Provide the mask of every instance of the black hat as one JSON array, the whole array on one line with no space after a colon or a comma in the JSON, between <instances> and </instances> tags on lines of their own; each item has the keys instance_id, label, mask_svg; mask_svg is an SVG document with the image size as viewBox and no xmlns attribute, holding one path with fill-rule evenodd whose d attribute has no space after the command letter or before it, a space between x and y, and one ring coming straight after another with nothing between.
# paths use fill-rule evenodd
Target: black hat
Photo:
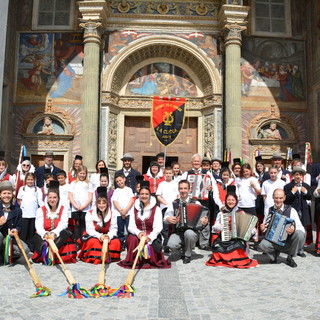
<instances>
[{"instance_id":1,"label":"black hat","mask_svg":"<svg viewBox=\"0 0 320 320\"><path fill-rule=\"evenodd\" d=\"M227 187L227 194L232 193L236 193L236 186L234 185L230 185L228 186Z\"/></svg>"},{"instance_id":2,"label":"black hat","mask_svg":"<svg viewBox=\"0 0 320 320\"><path fill-rule=\"evenodd\" d=\"M205 163L210 163L211 165L211 161L210 158L206 157L203 157L202 160L202 164Z\"/></svg>"},{"instance_id":3,"label":"black hat","mask_svg":"<svg viewBox=\"0 0 320 320\"><path fill-rule=\"evenodd\" d=\"M101 186L97 188L98 197L103 197L107 198L107 187L101 187Z\"/></svg>"},{"instance_id":4,"label":"black hat","mask_svg":"<svg viewBox=\"0 0 320 320\"><path fill-rule=\"evenodd\" d=\"M141 181L140 184L140 188L146 186L144 187L148 187L149 189L150 185L150 182L148 181Z\"/></svg>"},{"instance_id":5,"label":"black hat","mask_svg":"<svg viewBox=\"0 0 320 320\"><path fill-rule=\"evenodd\" d=\"M215 162L219 162L221 164L222 161L220 160L222 159L214 158L212 159L212 163Z\"/></svg>"},{"instance_id":6,"label":"black hat","mask_svg":"<svg viewBox=\"0 0 320 320\"><path fill-rule=\"evenodd\" d=\"M107 175L108 175L108 168L100 168L100 173L102 174L103 173Z\"/></svg>"},{"instance_id":7,"label":"black hat","mask_svg":"<svg viewBox=\"0 0 320 320\"><path fill-rule=\"evenodd\" d=\"M262 161L262 156L260 155L258 156L256 156L255 159L257 162L260 161Z\"/></svg>"},{"instance_id":8,"label":"black hat","mask_svg":"<svg viewBox=\"0 0 320 320\"><path fill-rule=\"evenodd\" d=\"M74 159L75 160L83 160L83 157L80 155L76 155Z\"/></svg>"},{"instance_id":9,"label":"black hat","mask_svg":"<svg viewBox=\"0 0 320 320\"><path fill-rule=\"evenodd\" d=\"M228 168L229 166L229 162L227 161L221 163L221 168Z\"/></svg>"},{"instance_id":10,"label":"black hat","mask_svg":"<svg viewBox=\"0 0 320 320\"><path fill-rule=\"evenodd\" d=\"M234 158L233 160L233 164L239 163L240 165L241 163L241 159L239 158Z\"/></svg>"},{"instance_id":11,"label":"black hat","mask_svg":"<svg viewBox=\"0 0 320 320\"><path fill-rule=\"evenodd\" d=\"M0 151L0 160L4 160L5 155L5 151Z\"/></svg>"},{"instance_id":12,"label":"black hat","mask_svg":"<svg viewBox=\"0 0 320 320\"><path fill-rule=\"evenodd\" d=\"M300 154L293 154L292 157L292 159L301 159L301 158Z\"/></svg>"},{"instance_id":13,"label":"black hat","mask_svg":"<svg viewBox=\"0 0 320 320\"><path fill-rule=\"evenodd\" d=\"M136 177L136 181L139 182L143 181L144 179L143 175L137 175Z\"/></svg>"},{"instance_id":14,"label":"black hat","mask_svg":"<svg viewBox=\"0 0 320 320\"><path fill-rule=\"evenodd\" d=\"M51 174L51 169L47 168L45 168L44 171L44 175Z\"/></svg>"},{"instance_id":15,"label":"black hat","mask_svg":"<svg viewBox=\"0 0 320 320\"><path fill-rule=\"evenodd\" d=\"M32 159L28 156L23 156L22 159L21 163L22 162L27 160L29 161Z\"/></svg>"},{"instance_id":16,"label":"black hat","mask_svg":"<svg viewBox=\"0 0 320 320\"><path fill-rule=\"evenodd\" d=\"M59 189L59 182L55 180L51 180L50 182L49 180L49 189Z\"/></svg>"}]
</instances>

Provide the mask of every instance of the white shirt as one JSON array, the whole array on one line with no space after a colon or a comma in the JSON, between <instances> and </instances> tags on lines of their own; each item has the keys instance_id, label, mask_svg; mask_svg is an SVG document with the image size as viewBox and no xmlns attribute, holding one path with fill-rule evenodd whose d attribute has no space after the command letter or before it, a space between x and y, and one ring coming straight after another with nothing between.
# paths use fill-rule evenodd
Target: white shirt
<instances>
[{"instance_id":1,"label":"white shirt","mask_svg":"<svg viewBox=\"0 0 320 320\"><path fill-rule=\"evenodd\" d=\"M97 214L96 208L91 211L87 212L85 217L86 225L86 232L91 236L95 237L99 239L103 234L95 230L95 227L94 222L96 222L101 228L102 226L102 222ZM117 235L118 230L117 223L117 216L111 213L110 209L104 219L104 222L107 223L111 219L109 230L107 235L108 235L110 240Z\"/></svg>"},{"instance_id":2,"label":"white shirt","mask_svg":"<svg viewBox=\"0 0 320 320\"><path fill-rule=\"evenodd\" d=\"M70 187L69 192L73 194L73 198L75 202L82 206L86 203L88 199L89 193L93 193L93 190L92 185L90 182L80 181L73 181L70 185ZM91 207L91 202L84 210L83 208L83 212L85 212L89 211ZM76 211L78 210L72 206L72 211Z\"/></svg>"},{"instance_id":3,"label":"white shirt","mask_svg":"<svg viewBox=\"0 0 320 320\"><path fill-rule=\"evenodd\" d=\"M43 238L44 238L44 234L47 232L44 228L44 216L43 211L41 206L37 211L36 216L35 225L37 233ZM54 233L59 237L61 231L67 228L68 226L68 211L65 207L61 215L61 218L56 228L49 231ZM61 205L60 203L56 211L52 213L47 203L45 205L47 218L51 219L55 219L59 217L60 207L61 209Z\"/></svg>"},{"instance_id":4,"label":"white shirt","mask_svg":"<svg viewBox=\"0 0 320 320\"><path fill-rule=\"evenodd\" d=\"M116 188L111 199L112 205L112 211L116 216L120 216L121 215L114 205L114 201L117 201L122 210L123 209L127 207L130 201L134 196L132 189L126 186L123 188ZM127 212L127 216L131 214L132 208Z\"/></svg>"},{"instance_id":5,"label":"white shirt","mask_svg":"<svg viewBox=\"0 0 320 320\"><path fill-rule=\"evenodd\" d=\"M92 173L90 177L90 181L92 185L92 187L95 192L96 188L100 186L100 173ZM111 186L111 182L110 175L108 175L108 182L109 180L108 188L112 187Z\"/></svg>"},{"instance_id":6,"label":"white shirt","mask_svg":"<svg viewBox=\"0 0 320 320\"><path fill-rule=\"evenodd\" d=\"M66 184L62 186L60 184L59 189L60 202L67 208L70 208L70 203L68 195L70 187L70 184L66 183ZM70 215L69 218L71 218L71 211L69 210Z\"/></svg>"},{"instance_id":7,"label":"white shirt","mask_svg":"<svg viewBox=\"0 0 320 320\"><path fill-rule=\"evenodd\" d=\"M17 199L21 200L22 219L23 218L34 218L36 217L36 213L39 206L43 206L44 204L42 200L42 193L41 189L35 186L29 188L26 184L26 186L21 187L18 194Z\"/></svg>"},{"instance_id":8,"label":"white shirt","mask_svg":"<svg viewBox=\"0 0 320 320\"><path fill-rule=\"evenodd\" d=\"M318 189L320 189L320 181L319 179L318 184L316 188L317 189L315 189L313 194L315 198L319 198L320 197L320 193L318 193Z\"/></svg>"},{"instance_id":9,"label":"white shirt","mask_svg":"<svg viewBox=\"0 0 320 320\"><path fill-rule=\"evenodd\" d=\"M169 204L167 205L163 205L165 204L160 203L160 208L163 209L167 207L171 203L176 199L179 193L178 188L178 182L175 180L173 180L169 182L165 181L163 181L160 183L156 192L156 196L160 196Z\"/></svg>"},{"instance_id":10,"label":"white shirt","mask_svg":"<svg viewBox=\"0 0 320 320\"><path fill-rule=\"evenodd\" d=\"M212 187L213 198L215 203L218 205L219 209L221 209L224 205L225 207L225 202L222 202L220 198L219 190L218 185L219 182L215 183L214 183ZM227 181L226 187L230 185L234 180L233 178L229 178L228 183ZM239 198L238 190L236 187L236 193ZM218 181L220 181L219 179Z\"/></svg>"},{"instance_id":11,"label":"white shirt","mask_svg":"<svg viewBox=\"0 0 320 320\"><path fill-rule=\"evenodd\" d=\"M266 195L266 197L264 201L264 215L266 218L269 212L269 208L273 206L274 205L273 194L274 190L278 189L282 189L283 190L286 183L286 182L278 178L277 179L276 181L272 181L269 179L263 182L262 186L262 190L261 195Z\"/></svg>"},{"instance_id":12,"label":"white shirt","mask_svg":"<svg viewBox=\"0 0 320 320\"><path fill-rule=\"evenodd\" d=\"M255 202L257 195L255 189L251 187L250 183L253 182L255 187L259 189L260 189L260 185L256 177L250 177L248 178L236 178L235 183L236 187L238 188L239 194L239 198L238 207L249 208L255 207Z\"/></svg>"},{"instance_id":13,"label":"white shirt","mask_svg":"<svg viewBox=\"0 0 320 320\"><path fill-rule=\"evenodd\" d=\"M162 213L160 209L156 204L156 200L152 195L150 199L150 203L149 207L144 209L143 215L141 215L140 200L138 199L135 201L134 206L137 210L137 218L141 220L142 221L148 220L150 218L153 207L156 206L156 209L153 222L153 227L151 232L148 236L150 240L150 244L156 239L158 235L162 230L163 226L162 217ZM128 229L129 232L137 236L144 231L137 228L134 215L130 219Z\"/></svg>"}]
</instances>

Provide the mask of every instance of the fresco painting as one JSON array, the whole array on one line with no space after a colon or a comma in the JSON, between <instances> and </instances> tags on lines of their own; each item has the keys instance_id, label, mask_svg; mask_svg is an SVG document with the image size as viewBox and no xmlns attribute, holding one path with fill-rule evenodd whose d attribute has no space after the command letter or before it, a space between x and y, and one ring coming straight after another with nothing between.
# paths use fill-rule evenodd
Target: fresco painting
<instances>
[{"instance_id":1,"label":"fresco painting","mask_svg":"<svg viewBox=\"0 0 320 320\"><path fill-rule=\"evenodd\" d=\"M126 91L126 95L161 96L194 97L198 96L197 88L187 72L176 66L166 63L155 63L144 67L135 72L127 85Z\"/></svg>"},{"instance_id":2,"label":"fresco painting","mask_svg":"<svg viewBox=\"0 0 320 320\"><path fill-rule=\"evenodd\" d=\"M60 103L68 103L72 102L77 103L81 103L83 64L83 46L81 34L73 33L58 33L54 34L40 33L35 34L23 33L20 38L17 79L16 90L16 102L42 102L48 99L53 99Z\"/></svg>"},{"instance_id":3,"label":"fresco painting","mask_svg":"<svg viewBox=\"0 0 320 320\"><path fill-rule=\"evenodd\" d=\"M244 46L243 56L240 68L241 72L242 90L242 100L254 100L254 97L273 97L275 101L290 103L306 101L306 84L304 58L304 52L303 43L296 41L284 41L280 43L270 40L261 41L261 39L250 39Z\"/></svg>"}]
</instances>

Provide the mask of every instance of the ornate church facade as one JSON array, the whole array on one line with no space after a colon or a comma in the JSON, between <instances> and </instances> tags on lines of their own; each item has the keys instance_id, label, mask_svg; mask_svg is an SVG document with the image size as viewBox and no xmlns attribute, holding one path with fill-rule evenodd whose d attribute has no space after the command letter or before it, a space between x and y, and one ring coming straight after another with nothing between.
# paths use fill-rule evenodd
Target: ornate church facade
<instances>
[{"instance_id":1,"label":"ornate church facade","mask_svg":"<svg viewBox=\"0 0 320 320\"><path fill-rule=\"evenodd\" d=\"M213 157L222 158L224 149L230 150L233 157L242 157L251 164L258 153L266 160L275 152L281 152L285 158L288 148L303 155L306 141L311 142L314 159L319 161L320 48L320 0L276 0L201 0L197 2L185 1L87 0L83 1L65 0L3 0L0 5L2 20L0 80L3 84L1 111L1 134L0 149L13 168L17 164L21 145L25 145L33 163L39 164L45 151L52 150L56 157L56 164L68 171L75 154L82 154L86 165L93 171L97 159L104 159L111 170L120 167L122 154L129 151L135 158L135 167L140 170L156 154L164 149L157 141L150 125L151 108L154 96L186 98L186 111L183 129L175 142L165 149L168 156L177 158L184 168L188 168L191 155L209 153Z\"/></svg>"}]
</instances>

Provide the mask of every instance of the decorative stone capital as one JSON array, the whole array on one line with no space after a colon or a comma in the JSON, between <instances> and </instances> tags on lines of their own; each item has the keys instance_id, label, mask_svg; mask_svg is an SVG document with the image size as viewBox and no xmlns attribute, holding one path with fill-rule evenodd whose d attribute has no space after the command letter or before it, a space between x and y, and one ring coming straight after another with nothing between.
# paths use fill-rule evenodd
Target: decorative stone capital
<instances>
[{"instance_id":1,"label":"decorative stone capital","mask_svg":"<svg viewBox=\"0 0 320 320\"><path fill-rule=\"evenodd\" d=\"M81 21L79 25L80 27L84 29L84 38L83 42L86 43L96 43L100 45L101 41L101 29L102 23L99 21L92 21L88 20L90 21Z\"/></svg>"},{"instance_id":2,"label":"decorative stone capital","mask_svg":"<svg viewBox=\"0 0 320 320\"><path fill-rule=\"evenodd\" d=\"M246 28L246 27L241 25L235 24L226 24L224 29L225 31L225 46L227 46L231 44L236 44L241 46L242 40L242 34L241 34Z\"/></svg>"},{"instance_id":3,"label":"decorative stone capital","mask_svg":"<svg viewBox=\"0 0 320 320\"><path fill-rule=\"evenodd\" d=\"M106 22L107 2L104 0L86 0L84 1L78 1L77 3L79 7L79 10L81 14L81 20L86 21L101 21L104 25Z\"/></svg>"}]
</instances>

